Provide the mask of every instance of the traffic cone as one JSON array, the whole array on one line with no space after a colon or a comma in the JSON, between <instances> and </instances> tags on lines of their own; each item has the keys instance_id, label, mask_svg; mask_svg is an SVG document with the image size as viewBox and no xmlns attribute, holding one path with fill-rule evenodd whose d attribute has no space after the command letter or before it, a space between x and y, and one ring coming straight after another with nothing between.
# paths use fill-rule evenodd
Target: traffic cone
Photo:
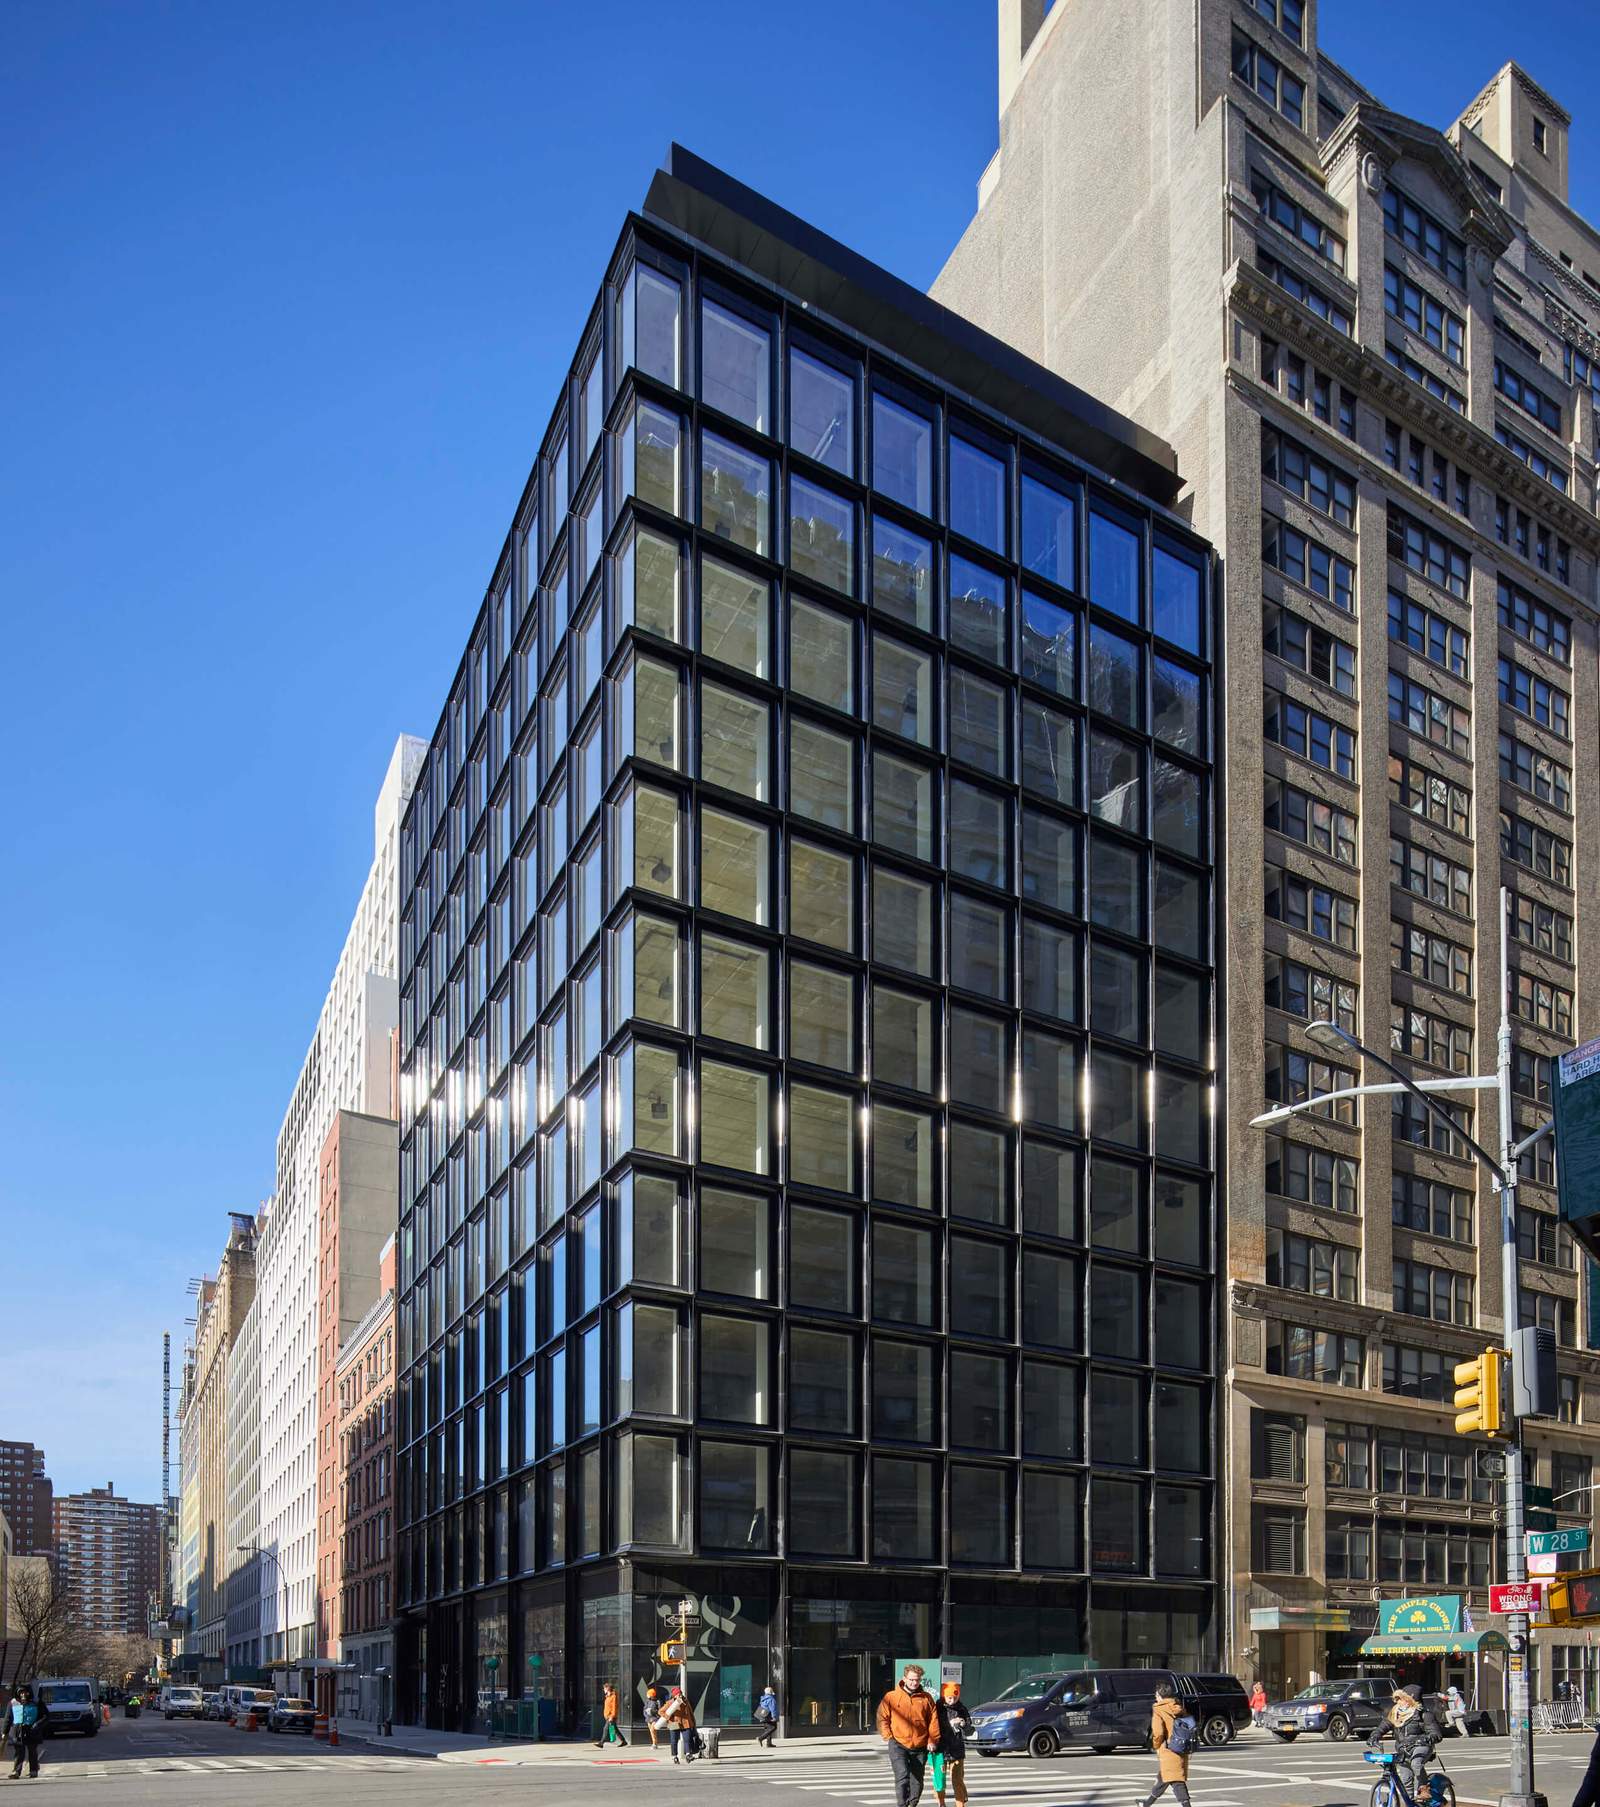
<instances>
[{"instance_id":1,"label":"traffic cone","mask_svg":"<svg viewBox=\"0 0 1600 1807\"><path fill-rule=\"evenodd\" d=\"M328 1723L328 1742L331 1747L338 1747L339 1739L336 1720L330 1719Z\"/></svg>"}]
</instances>

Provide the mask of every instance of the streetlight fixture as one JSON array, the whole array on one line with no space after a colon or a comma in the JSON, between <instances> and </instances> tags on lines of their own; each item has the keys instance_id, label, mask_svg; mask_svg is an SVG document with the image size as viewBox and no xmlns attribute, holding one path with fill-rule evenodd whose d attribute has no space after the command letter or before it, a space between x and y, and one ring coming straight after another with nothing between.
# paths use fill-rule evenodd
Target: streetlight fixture
<instances>
[{"instance_id":1,"label":"streetlight fixture","mask_svg":"<svg viewBox=\"0 0 1600 1807\"><path fill-rule=\"evenodd\" d=\"M281 1563L276 1553L257 1545L240 1544L234 1547L234 1553L261 1558L272 1562L283 1596L283 1620L285 1687L287 1693L288 1667L288 1589Z\"/></svg>"},{"instance_id":2,"label":"streetlight fixture","mask_svg":"<svg viewBox=\"0 0 1600 1807\"><path fill-rule=\"evenodd\" d=\"M1354 1052L1389 1075L1392 1083L1359 1084L1276 1107L1251 1119L1251 1127L1264 1129L1335 1100L1403 1092L1416 1098L1431 1115L1439 1117L1489 1172L1500 1196L1503 1311L1507 1345L1512 1344L1519 1297L1519 1268L1516 1202L1520 1159L1555 1126L1550 1120L1519 1140L1515 1139L1512 1112L1512 1035L1509 1010L1508 893L1502 886L1500 894L1501 1006L1494 1075L1415 1081L1384 1054L1371 1049L1338 1024L1323 1019L1308 1025L1304 1034L1315 1046ZM1507 1614L1508 1667L1507 1691L1510 1738L1510 1786L1499 1807L1545 1807L1545 1797L1535 1792L1528 1646L1529 1618L1525 1613ZM1520 1419L1515 1419L1515 1447L1504 1468L1507 1579L1514 1584L1527 1580ZM1498 1092L1501 1139L1500 1155L1494 1157L1467 1132L1435 1094L1492 1089ZM1519 1360L1514 1370L1520 1385L1522 1377Z\"/></svg>"}]
</instances>

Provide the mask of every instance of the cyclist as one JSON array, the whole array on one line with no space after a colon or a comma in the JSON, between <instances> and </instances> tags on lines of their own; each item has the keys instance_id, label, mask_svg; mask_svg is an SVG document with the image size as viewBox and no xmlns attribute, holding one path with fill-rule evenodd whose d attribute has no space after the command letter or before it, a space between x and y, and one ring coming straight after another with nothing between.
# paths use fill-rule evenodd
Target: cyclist
<instances>
[{"instance_id":1,"label":"cyclist","mask_svg":"<svg viewBox=\"0 0 1600 1807\"><path fill-rule=\"evenodd\" d=\"M1443 1730L1433 1712L1421 1702L1415 1689L1403 1686L1395 1689L1391 1708L1368 1738L1369 1747L1378 1749L1386 1737L1394 1736L1397 1760L1410 1770L1412 1796L1421 1801L1427 1796L1426 1770L1443 1735Z\"/></svg>"}]
</instances>

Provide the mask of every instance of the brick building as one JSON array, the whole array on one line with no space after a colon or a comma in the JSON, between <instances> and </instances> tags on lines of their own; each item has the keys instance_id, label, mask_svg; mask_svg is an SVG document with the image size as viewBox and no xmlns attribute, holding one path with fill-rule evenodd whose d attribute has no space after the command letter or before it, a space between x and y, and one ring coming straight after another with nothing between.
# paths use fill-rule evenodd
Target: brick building
<instances>
[{"instance_id":1,"label":"brick building","mask_svg":"<svg viewBox=\"0 0 1600 1807\"><path fill-rule=\"evenodd\" d=\"M395 1251L392 1235L380 1256L379 1295L368 1314L344 1342L337 1365L339 1507L342 1526L339 1593L340 1659L350 1670L340 1675L338 1710L370 1719L382 1716L393 1699L383 1684L393 1664L393 1442Z\"/></svg>"}]
</instances>

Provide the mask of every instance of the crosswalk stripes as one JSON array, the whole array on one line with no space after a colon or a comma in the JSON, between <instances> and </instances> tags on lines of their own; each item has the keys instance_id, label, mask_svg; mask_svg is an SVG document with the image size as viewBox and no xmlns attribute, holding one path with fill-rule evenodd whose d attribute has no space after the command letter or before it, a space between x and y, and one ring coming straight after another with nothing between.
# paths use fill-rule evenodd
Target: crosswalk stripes
<instances>
[{"instance_id":1,"label":"crosswalk stripes","mask_svg":"<svg viewBox=\"0 0 1600 1807\"><path fill-rule=\"evenodd\" d=\"M1126 1759L1026 1761L1019 1759L986 1760L968 1756L966 1777L975 1807L990 1799L1007 1807L1126 1807L1154 1785L1153 1763ZM1345 1754L1329 1752L1310 1761L1273 1765L1222 1761L1191 1772L1191 1783L1204 1807L1277 1807L1283 1800L1315 1799L1320 1807L1366 1807L1372 1781L1365 1765ZM896 1787L886 1761L873 1755L807 1762L794 1760L767 1768L741 1761L738 1775L791 1793L797 1800L845 1801L861 1807L892 1807ZM931 1799L931 1776L925 1798Z\"/></svg>"},{"instance_id":2,"label":"crosswalk stripes","mask_svg":"<svg viewBox=\"0 0 1600 1807\"><path fill-rule=\"evenodd\" d=\"M354 1754L340 1756L312 1754L293 1756L286 1754L279 1756L194 1757L176 1756L134 1759L113 1763L46 1763L40 1773L40 1780L65 1782L112 1781L158 1776L208 1776L223 1773L248 1774L268 1772L395 1771L414 1769L412 1759L382 1755L365 1756Z\"/></svg>"}]
</instances>

